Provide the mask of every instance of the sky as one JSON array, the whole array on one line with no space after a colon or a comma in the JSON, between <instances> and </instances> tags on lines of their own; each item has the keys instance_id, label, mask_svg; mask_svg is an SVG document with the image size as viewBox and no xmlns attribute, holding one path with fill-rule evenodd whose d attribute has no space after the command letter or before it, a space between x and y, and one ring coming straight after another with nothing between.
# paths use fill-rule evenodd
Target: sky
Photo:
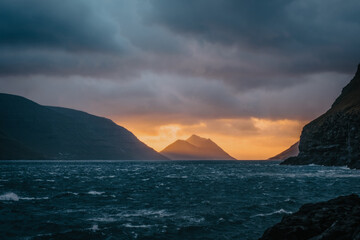
<instances>
[{"instance_id":1,"label":"sky","mask_svg":"<svg viewBox=\"0 0 360 240\"><path fill-rule=\"evenodd\" d=\"M161 150L178 138L184 139L193 134L212 139L236 159L266 159L284 150L298 140L304 125L326 111L352 77L360 60L360 0L305 0L301 1L283 0L262 1L222 0L76 0L1 0L0 5L0 92L22 95L41 104L68 107L107 117L131 131L142 141L157 150Z\"/></svg>"}]
</instances>

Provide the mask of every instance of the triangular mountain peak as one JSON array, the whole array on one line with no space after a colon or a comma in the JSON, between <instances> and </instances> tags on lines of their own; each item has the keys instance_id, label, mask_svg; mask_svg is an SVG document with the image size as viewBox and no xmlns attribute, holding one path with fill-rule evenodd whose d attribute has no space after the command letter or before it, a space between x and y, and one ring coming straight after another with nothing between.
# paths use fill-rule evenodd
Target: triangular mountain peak
<instances>
[{"instance_id":1,"label":"triangular mountain peak","mask_svg":"<svg viewBox=\"0 0 360 240\"><path fill-rule=\"evenodd\" d=\"M161 151L162 154L174 160L236 160L228 154L215 143L211 140L195 135L191 135L188 139L184 140L178 140L171 144Z\"/></svg>"},{"instance_id":2,"label":"triangular mountain peak","mask_svg":"<svg viewBox=\"0 0 360 240\"><path fill-rule=\"evenodd\" d=\"M187 141L192 139L196 140L197 139L206 139L204 138L203 138L195 134L191 135L187 140Z\"/></svg>"},{"instance_id":3,"label":"triangular mountain peak","mask_svg":"<svg viewBox=\"0 0 360 240\"><path fill-rule=\"evenodd\" d=\"M186 140L189 143L194 145L195 146L200 147L204 147L212 143L214 143L209 139L203 138L199 136L195 135L193 135Z\"/></svg>"}]
</instances>

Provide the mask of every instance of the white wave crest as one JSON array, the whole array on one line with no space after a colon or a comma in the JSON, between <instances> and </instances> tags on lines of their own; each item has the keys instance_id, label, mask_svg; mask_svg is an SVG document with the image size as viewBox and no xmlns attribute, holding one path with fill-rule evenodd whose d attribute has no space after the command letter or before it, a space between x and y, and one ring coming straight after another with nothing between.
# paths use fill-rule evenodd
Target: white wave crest
<instances>
[{"instance_id":1,"label":"white wave crest","mask_svg":"<svg viewBox=\"0 0 360 240\"><path fill-rule=\"evenodd\" d=\"M0 200L3 201L19 201L19 196L16 194L12 192L8 192L10 193L6 193L2 195L0 195Z\"/></svg>"},{"instance_id":2,"label":"white wave crest","mask_svg":"<svg viewBox=\"0 0 360 240\"><path fill-rule=\"evenodd\" d=\"M118 216L125 217L161 217L165 217L175 215L164 210L156 210L142 209L144 210L129 211L117 214Z\"/></svg>"},{"instance_id":3,"label":"white wave crest","mask_svg":"<svg viewBox=\"0 0 360 240\"><path fill-rule=\"evenodd\" d=\"M19 197L20 200L44 200L49 199L49 197Z\"/></svg>"},{"instance_id":4,"label":"white wave crest","mask_svg":"<svg viewBox=\"0 0 360 240\"><path fill-rule=\"evenodd\" d=\"M283 209L281 209L270 213L258 214L251 216L252 217L259 217L270 216L276 214L292 214L292 212L291 211L287 211Z\"/></svg>"},{"instance_id":5,"label":"white wave crest","mask_svg":"<svg viewBox=\"0 0 360 240\"><path fill-rule=\"evenodd\" d=\"M151 225L132 225L131 223L127 223L122 225L125 227L130 228L150 228L153 226Z\"/></svg>"},{"instance_id":6,"label":"white wave crest","mask_svg":"<svg viewBox=\"0 0 360 240\"><path fill-rule=\"evenodd\" d=\"M97 224L96 224L92 225L93 226L89 229L94 232L95 232L99 230L99 228Z\"/></svg>"},{"instance_id":7,"label":"white wave crest","mask_svg":"<svg viewBox=\"0 0 360 240\"><path fill-rule=\"evenodd\" d=\"M45 200L50 198L48 197L21 197L16 194L12 192L10 192L2 195L0 195L0 201L11 201L28 200Z\"/></svg>"},{"instance_id":8,"label":"white wave crest","mask_svg":"<svg viewBox=\"0 0 360 240\"><path fill-rule=\"evenodd\" d=\"M90 221L101 222L116 222L117 220L115 218L107 216L108 217L104 217L94 218L89 219Z\"/></svg>"},{"instance_id":9,"label":"white wave crest","mask_svg":"<svg viewBox=\"0 0 360 240\"><path fill-rule=\"evenodd\" d=\"M89 191L88 194L93 195L101 195L105 193L105 192L91 191Z\"/></svg>"}]
</instances>

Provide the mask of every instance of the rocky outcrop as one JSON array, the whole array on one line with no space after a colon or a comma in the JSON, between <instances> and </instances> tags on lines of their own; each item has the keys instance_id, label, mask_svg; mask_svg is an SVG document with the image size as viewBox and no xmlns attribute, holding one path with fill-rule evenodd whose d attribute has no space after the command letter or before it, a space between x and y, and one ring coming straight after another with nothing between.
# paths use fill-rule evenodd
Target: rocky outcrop
<instances>
[{"instance_id":1,"label":"rocky outcrop","mask_svg":"<svg viewBox=\"0 0 360 240\"><path fill-rule=\"evenodd\" d=\"M266 230L260 240L276 240L280 239L285 240L336 240L360 240L360 197L354 194L347 196L343 196L324 202L303 205L298 212L287 216L284 216L281 222Z\"/></svg>"},{"instance_id":2,"label":"rocky outcrop","mask_svg":"<svg viewBox=\"0 0 360 240\"><path fill-rule=\"evenodd\" d=\"M341 94L334 103L330 110L304 127L301 135L299 147L300 152L298 156L287 159L282 164L296 165L315 164L330 166L348 166L352 168L360 169L360 64L359 66L356 75L347 86L343 89Z\"/></svg>"},{"instance_id":3,"label":"rocky outcrop","mask_svg":"<svg viewBox=\"0 0 360 240\"><path fill-rule=\"evenodd\" d=\"M291 157L297 156L299 153L299 142L297 142L291 146L287 149L279 154L276 155L268 159L269 160L283 160L287 159Z\"/></svg>"},{"instance_id":4,"label":"rocky outcrop","mask_svg":"<svg viewBox=\"0 0 360 240\"><path fill-rule=\"evenodd\" d=\"M0 138L1 148L0 159L56 159L93 160L97 159L104 160L154 160L168 159L163 156L137 139L131 132L108 119L92 115L84 112L66 108L43 106L22 97L8 94L0 94Z\"/></svg>"},{"instance_id":5,"label":"rocky outcrop","mask_svg":"<svg viewBox=\"0 0 360 240\"><path fill-rule=\"evenodd\" d=\"M237 160L232 157L222 149L215 143L210 139L203 138L196 135L192 135L191 137L186 140L178 140L168 146L163 150L160 153L169 158L173 160Z\"/></svg>"}]
</instances>

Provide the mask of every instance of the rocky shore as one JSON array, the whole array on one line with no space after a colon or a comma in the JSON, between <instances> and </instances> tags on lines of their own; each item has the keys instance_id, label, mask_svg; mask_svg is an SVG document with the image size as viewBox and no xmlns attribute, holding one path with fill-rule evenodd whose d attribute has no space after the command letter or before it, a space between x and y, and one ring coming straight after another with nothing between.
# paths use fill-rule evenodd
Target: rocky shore
<instances>
[{"instance_id":1,"label":"rocky shore","mask_svg":"<svg viewBox=\"0 0 360 240\"><path fill-rule=\"evenodd\" d=\"M351 195L338 197L329 201L312 204L306 204L301 207L298 212L292 214L284 217L281 222L266 230L263 235L259 240L303 240L307 239L316 240L360 240L360 199L358 195L353 194Z\"/></svg>"}]
</instances>

